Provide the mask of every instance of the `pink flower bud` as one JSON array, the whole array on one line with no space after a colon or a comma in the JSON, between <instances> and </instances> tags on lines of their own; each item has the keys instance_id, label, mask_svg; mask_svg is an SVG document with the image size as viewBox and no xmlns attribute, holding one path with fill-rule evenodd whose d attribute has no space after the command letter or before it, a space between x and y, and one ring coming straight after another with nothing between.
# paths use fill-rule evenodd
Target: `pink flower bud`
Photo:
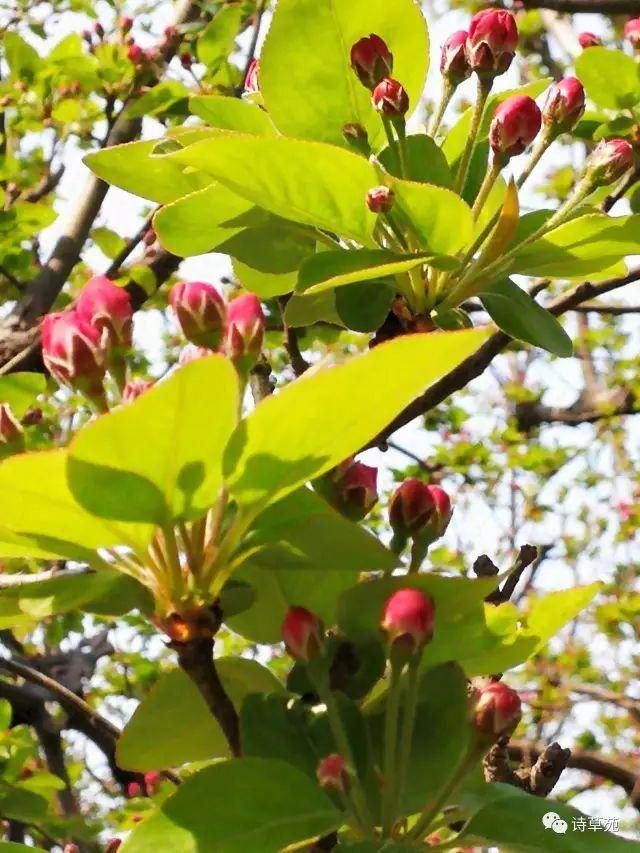
<instances>
[{"instance_id":1,"label":"pink flower bud","mask_svg":"<svg viewBox=\"0 0 640 853\"><path fill-rule=\"evenodd\" d=\"M425 484L417 478L408 478L397 488L390 501L389 514L390 523L396 537L401 541L409 537L421 536L432 542L444 534L452 514L450 499L441 487Z\"/></svg>"},{"instance_id":2,"label":"pink flower bud","mask_svg":"<svg viewBox=\"0 0 640 853\"><path fill-rule=\"evenodd\" d=\"M405 588L397 591L390 596L384 607L381 623L381 629L390 647L394 647L413 653L422 649L426 643L432 639L434 631L434 613L435 609L433 600L419 589L411 588Z\"/></svg>"},{"instance_id":3,"label":"pink flower bud","mask_svg":"<svg viewBox=\"0 0 640 853\"><path fill-rule=\"evenodd\" d=\"M360 521L369 513L378 500L377 485L378 469L356 461L351 458L346 460L317 481L315 485L316 490L336 509L351 520Z\"/></svg>"},{"instance_id":4,"label":"pink flower bud","mask_svg":"<svg viewBox=\"0 0 640 853\"><path fill-rule=\"evenodd\" d=\"M585 106L585 92L581 83L576 77L568 77L551 85L542 114L543 122L558 132L570 131L578 121L584 112Z\"/></svg>"},{"instance_id":5,"label":"pink flower bud","mask_svg":"<svg viewBox=\"0 0 640 853\"><path fill-rule=\"evenodd\" d=\"M317 657L323 647L323 625L318 616L301 606L291 606L288 611L282 623L281 634L286 650L293 659L300 662L308 662Z\"/></svg>"},{"instance_id":6,"label":"pink flower bud","mask_svg":"<svg viewBox=\"0 0 640 853\"><path fill-rule=\"evenodd\" d=\"M133 26L134 21L131 17L127 16L122 16L119 20L119 28L125 33L129 31Z\"/></svg>"},{"instance_id":7,"label":"pink flower bud","mask_svg":"<svg viewBox=\"0 0 640 853\"><path fill-rule=\"evenodd\" d=\"M503 156L507 158L521 154L532 141L540 130L542 117L539 108L532 98L522 95L516 95L506 99L496 108L490 127L489 136L490 144L494 154Z\"/></svg>"},{"instance_id":8,"label":"pink flower bud","mask_svg":"<svg viewBox=\"0 0 640 853\"><path fill-rule=\"evenodd\" d=\"M601 46L602 44L600 37L593 33L589 32L582 32L578 34L578 41L580 45L583 49L596 46Z\"/></svg>"},{"instance_id":9,"label":"pink flower bud","mask_svg":"<svg viewBox=\"0 0 640 853\"><path fill-rule=\"evenodd\" d=\"M144 779L145 789L148 796L152 796L154 794L161 782L162 777L160 772L156 771L149 771L144 774Z\"/></svg>"},{"instance_id":10,"label":"pink flower bud","mask_svg":"<svg viewBox=\"0 0 640 853\"><path fill-rule=\"evenodd\" d=\"M173 25L170 25L164 28L163 35L165 40L169 42L173 41L179 37L179 33L177 27Z\"/></svg>"},{"instance_id":11,"label":"pink flower bud","mask_svg":"<svg viewBox=\"0 0 640 853\"><path fill-rule=\"evenodd\" d=\"M71 842L64 845L63 853L80 853L80 849L77 844Z\"/></svg>"},{"instance_id":12,"label":"pink flower bud","mask_svg":"<svg viewBox=\"0 0 640 853\"><path fill-rule=\"evenodd\" d=\"M500 681L492 681L476 687L473 694L473 723L476 729L494 739L510 735L514 731L521 719L521 703L518 693Z\"/></svg>"},{"instance_id":13,"label":"pink flower bud","mask_svg":"<svg viewBox=\"0 0 640 853\"><path fill-rule=\"evenodd\" d=\"M131 403L151 388L152 388L155 382L138 377L128 380L122 393L122 403L126 405Z\"/></svg>"},{"instance_id":14,"label":"pink flower bud","mask_svg":"<svg viewBox=\"0 0 640 853\"><path fill-rule=\"evenodd\" d=\"M339 754L335 753L327 756L320 761L317 766L316 773L317 778L320 785L323 789L344 793L348 789L349 781L345 766L345 759Z\"/></svg>"},{"instance_id":15,"label":"pink flower bud","mask_svg":"<svg viewBox=\"0 0 640 853\"><path fill-rule=\"evenodd\" d=\"M210 284L203 282L196 281L192 282L179 282L172 289L169 296L169 302L175 313L185 337L190 341L200 346L205 346L211 349L216 349L222 340L224 334L226 318L226 309L224 301L217 289Z\"/></svg>"},{"instance_id":16,"label":"pink flower bud","mask_svg":"<svg viewBox=\"0 0 640 853\"><path fill-rule=\"evenodd\" d=\"M258 59L253 59L250 64L244 81L244 92L247 94L254 94L259 92L259 82L258 78L259 72L259 66L260 64Z\"/></svg>"},{"instance_id":17,"label":"pink flower bud","mask_svg":"<svg viewBox=\"0 0 640 853\"><path fill-rule=\"evenodd\" d=\"M136 781L128 782L127 789L127 796L130 798L135 798L141 796L142 792L142 788L140 784Z\"/></svg>"},{"instance_id":18,"label":"pink flower bud","mask_svg":"<svg viewBox=\"0 0 640 853\"><path fill-rule=\"evenodd\" d=\"M392 209L394 201L394 191L385 186L377 186L368 191L366 199L369 210L374 213L378 214L387 213Z\"/></svg>"},{"instance_id":19,"label":"pink flower bud","mask_svg":"<svg viewBox=\"0 0 640 853\"><path fill-rule=\"evenodd\" d=\"M24 437L24 433L21 425L14 415L9 404L3 402L0 406L0 446L5 447L11 445L17 446L21 444Z\"/></svg>"},{"instance_id":20,"label":"pink flower bud","mask_svg":"<svg viewBox=\"0 0 640 853\"><path fill-rule=\"evenodd\" d=\"M407 92L399 82L391 78L386 77L373 89L372 100L375 107L382 114L392 118L396 118L403 117L409 109L409 100Z\"/></svg>"},{"instance_id":21,"label":"pink flower bud","mask_svg":"<svg viewBox=\"0 0 640 853\"><path fill-rule=\"evenodd\" d=\"M139 65L143 63L146 58L146 52L138 44L134 43L129 46L127 53L127 58L135 65Z\"/></svg>"},{"instance_id":22,"label":"pink flower bud","mask_svg":"<svg viewBox=\"0 0 640 853\"><path fill-rule=\"evenodd\" d=\"M103 381L106 368L106 354L99 330L82 320L74 309L62 312L49 314L43 320L41 329L43 360L45 365L53 377L60 383L81 390L93 399L103 399Z\"/></svg>"},{"instance_id":23,"label":"pink flower bud","mask_svg":"<svg viewBox=\"0 0 640 853\"><path fill-rule=\"evenodd\" d=\"M518 42L518 32L515 20L509 12L502 10L486 9L473 16L470 23L467 45L467 58L471 69L481 76L491 77L504 73L509 67L513 59Z\"/></svg>"},{"instance_id":24,"label":"pink flower bud","mask_svg":"<svg viewBox=\"0 0 640 853\"><path fill-rule=\"evenodd\" d=\"M80 319L98 330L105 344L119 348L130 348L132 341L132 319L133 313L129 295L126 290L113 284L106 276L95 276L89 280L81 292L76 302L76 312Z\"/></svg>"},{"instance_id":25,"label":"pink flower bud","mask_svg":"<svg viewBox=\"0 0 640 853\"><path fill-rule=\"evenodd\" d=\"M471 75L471 71L466 54L466 46L468 38L468 33L462 29L451 34L445 42L442 48L440 66L440 70L444 78L457 85Z\"/></svg>"},{"instance_id":26,"label":"pink flower bud","mask_svg":"<svg viewBox=\"0 0 640 853\"><path fill-rule=\"evenodd\" d=\"M624 36L630 42L634 49L640 49L640 17L634 18L627 21L624 26Z\"/></svg>"},{"instance_id":27,"label":"pink flower bud","mask_svg":"<svg viewBox=\"0 0 640 853\"><path fill-rule=\"evenodd\" d=\"M194 61L193 56L188 52L184 52L180 54L179 60L182 66L185 70L189 70L192 66Z\"/></svg>"},{"instance_id":28,"label":"pink flower bud","mask_svg":"<svg viewBox=\"0 0 640 853\"><path fill-rule=\"evenodd\" d=\"M370 36L362 38L353 45L350 52L351 65L362 84L372 91L382 79L389 76L393 69L393 57L382 37L372 33Z\"/></svg>"},{"instance_id":29,"label":"pink flower bud","mask_svg":"<svg viewBox=\"0 0 640 853\"><path fill-rule=\"evenodd\" d=\"M264 338L265 324L264 316L259 299L253 293L247 293L233 299L229 304L227 310L227 327L225 348L228 355L240 371L246 372L255 364L260 354Z\"/></svg>"},{"instance_id":30,"label":"pink flower bud","mask_svg":"<svg viewBox=\"0 0 640 853\"><path fill-rule=\"evenodd\" d=\"M105 32L103 27L99 21L96 21L93 26L93 30L96 35L101 39L104 37Z\"/></svg>"},{"instance_id":31,"label":"pink flower bud","mask_svg":"<svg viewBox=\"0 0 640 853\"><path fill-rule=\"evenodd\" d=\"M120 847L122 843L121 839L117 838L113 838L108 841L105 849L105 853L115 853Z\"/></svg>"},{"instance_id":32,"label":"pink flower bud","mask_svg":"<svg viewBox=\"0 0 640 853\"><path fill-rule=\"evenodd\" d=\"M614 183L624 175L634 164L634 156L632 147L629 142L623 139L616 138L608 140L601 140L588 158L586 164L586 171L591 179L593 187Z\"/></svg>"}]
</instances>

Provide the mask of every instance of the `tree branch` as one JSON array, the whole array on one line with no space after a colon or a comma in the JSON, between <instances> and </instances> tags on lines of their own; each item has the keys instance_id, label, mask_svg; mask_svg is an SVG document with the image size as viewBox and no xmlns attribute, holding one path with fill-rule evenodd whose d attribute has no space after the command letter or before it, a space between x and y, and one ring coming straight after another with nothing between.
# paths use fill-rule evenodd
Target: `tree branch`
<instances>
[{"instance_id":1,"label":"tree branch","mask_svg":"<svg viewBox=\"0 0 640 853\"><path fill-rule=\"evenodd\" d=\"M526 9L548 9L559 12L568 13L586 13L612 15L619 14L631 15L640 14L640 0L522 0L522 6Z\"/></svg>"}]
</instances>

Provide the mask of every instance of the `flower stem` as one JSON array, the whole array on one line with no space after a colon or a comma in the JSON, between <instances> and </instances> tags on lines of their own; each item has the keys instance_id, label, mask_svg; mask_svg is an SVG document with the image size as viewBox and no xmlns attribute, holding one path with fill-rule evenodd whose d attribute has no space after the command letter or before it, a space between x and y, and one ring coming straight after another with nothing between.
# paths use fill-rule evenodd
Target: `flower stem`
<instances>
[{"instance_id":1,"label":"flower stem","mask_svg":"<svg viewBox=\"0 0 640 853\"><path fill-rule=\"evenodd\" d=\"M407 690L405 696L405 705L400 740L398 774L397 807L401 807L401 802L407 780L418 702L418 692L420 681L420 657L416 656L409 662Z\"/></svg>"},{"instance_id":2,"label":"flower stem","mask_svg":"<svg viewBox=\"0 0 640 853\"><path fill-rule=\"evenodd\" d=\"M397 782L396 769L398 726L400 706L400 680L401 668L397 665L392 663L390 685L387 699L384 734L384 750L383 771L384 783L382 801L382 819L383 835L389 838L393 824Z\"/></svg>"},{"instance_id":3,"label":"flower stem","mask_svg":"<svg viewBox=\"0 0 640 853\"><path fill-rule=\"evenodd\" d=\"M491 191L501 171L500 166L495 157L492 160L491 165L487 171L480 187L472 208L472 213L474 220L478 218Z\"/></svg>"},{"instance_id":4,"label":"flower stem","mask_svg":"<svg viewBox=\"0 0 640 853\"><path fill-rule=\"evenodd\" d=\"M435 138L443 118L445 112L455 90L449 81L444 80L441 96L436 110L432 115L428 126L427 133L431 138Z\"/></svg>"},{"instance_id":5,"label":"flower stem","mask_svg":"<svg viewBox=\"0 0 640 853\"><path fill-rule=\"evenodd\" d=\"M470 746L455 772L432 801L425 805L418 820L406 836L407 840L419 839L429 831L432 823L469 770L476 756L476 751Z\"/></svg>"},{"instance_id":6,"label":"flower stem","mask_svg":"<svg viewBox=\"0 0 640 853\"><path fill-rule=\"evenodd\" d=\"M309 674L321 700L326 706L328 719L332 734L338 751L343 757L352 771L350 779L351 783L351 796L359 822L366 830L368 838L372 836L374 823L367 802L366 796L362 788L350 744L333 694L329 686L326 674L315 672L310 666Z\"/></svg>"},{"instance_id":7,"label":"flower stem","mask_svg":"<svg viewBox=\"0 0 640 853\"><path fill-rule=\"evenodd\" d=\"M488 96L490 92L492 84L492 80L486 80L478 77L477 96L472 115L467 139L459 165L454 186L454 189L461 194L463 193L469 166L482 120Z\"/></svg>"}]
</instances>

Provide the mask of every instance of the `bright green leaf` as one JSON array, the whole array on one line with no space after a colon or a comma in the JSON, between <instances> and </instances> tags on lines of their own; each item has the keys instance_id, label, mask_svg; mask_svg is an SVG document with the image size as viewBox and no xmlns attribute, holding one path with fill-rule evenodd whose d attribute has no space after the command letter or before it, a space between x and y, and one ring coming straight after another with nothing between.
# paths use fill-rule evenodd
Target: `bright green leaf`
<instances>
[{"instance_id":1,"label":"bright green leaf","mask_svg":"<svg viewBox=\"0 0 640 853\"><path fill-rule=\"evenodd\" d=\"M212 355L183 366L166 380L158 383L133 403L98 419L76 434L70 446L69 477L71 487L78 500L99 517L151 522L160 525L179 519L196 518L215 502L222 480L222 453L237 420L239 390L236 373L230 362L221 356Z\"/></svg>"},{"instance_id":2,"label":"bright green leaf","mask_svg":"<svg viewBox=\"0 0 640 853\"><path fill-rule=\"evenodd\" d=\"M375 32L385 40L394 57L393 76L402 82L408 92L412 111L418 106L427 71L429 54L427 28L419 6L412 0L331 0L279 0L270 29L261 54L260 87L268 111L279 130L286 135L345 145L342 129L345 124L356 122L365 127L373 144L383 138L381 122L372 105L370 93L359 81L350 66L350 47L361 38Z\"/></svg>"},{"instance_id":3,"label":"bright green leaf","mask_svg":"<svg viewBox=\"0 0 640 853\"><path fill-rule=\"evenodd\" d=\"M482 329L460 332L405 336L379 346L364 355L337 366L313 371L259 404L234 434L226 453L224 466L232 494L241 504L258 505L283 497L311 478L319 476L367 443L431 383L443 375L476 349L487 335Z\"/></svg>"},{"instance_id":4,"label":"bright green leaf","mask_svg":"<svg viewBox=\"0 0 640 853\"><path fill-rule=\"evenodd\" d=\"M17 418L22 418L26 412L33 404L38 396L45 391L46 383L46 377L39 373L18 372L0 377L0 402L9 404Z\"/></svg>"},{"instance_id":5,"label":"bright green leaf","mask_svg":"<svg viewBox=\"0 0 640 853\"><path fill-rule=\"evenodd\" d=\"M411 225L418 238L422 248L436 255L452 255L469 244L473 233L473 220L469 206L454 192L443 187L395 179L392 186L395 193L394 211L396 216L401 214Z\"/></svg>"},{"instance_id":6,"label":"bright green leaf","mask_svg":"<svg viewBox=\"0 0 640 853\"><path fill-rule=\"evenodd\" d=\"M242 4L221 7L199 37L197 43L198 60L207 65L209 73L215 73L221 62L226 61L228 56L234 49L236 36L238 35L244 12Z\"/></svg>"},{"instance_id":7,"label":"bright green leaf","mask_svg":"<svg viewBox=\"0 0 640 853\"><path fill-rule=\"evenodd\" d=\"M640 101L640 75L635 60L619 50L611 50L597 45L581 52L575 62L576 74L582 83L589 98L598 106L613 109L623 109L632 107Z\"/></svg>"},{"instance_id":8,"label":"bright green leaf","mask_svg":"<svg viewBox=\"0 0 640 853\"><path fill-rule=\"evenodd\" d=\"M214 764L191 777L161 806L160 811L139 825L121 847L123 853L146 853L150 850L170 849L176 853L276 853L290 844L323 835L338 827L342 821L341 815L328 797L315 782L285 762L269 759L245 758Z\"/></svg>"},{"instance_id":9,"label":"bright green leaf","mask_svg":"<svg viewBox=\"0 0 640 853\"><path fill-rule=\"evenodd\" d=\"M125 248L126 244L124 239L116 232L111 229L104 227L93 228L90 234L91 237L98 247L108 258L113 259Z\"/></svg>"},{"instance_id":10,"label":"bright green leaf","mask_svg":"<svg viewBox=\"0 0 640 853\"><path fill-rule=\"evenodd\" d=\"M406 141L406 176L408 180L446 187L452 187L453 177L446 158L441 149L432 138L424 134L408 135ZM397 177L402 177L397 143L392 147L385 147L377 157L388 172Z\"/></svg>"},{"instance_id":11,"label":"bright green leaf","mask_svg":"<svg viewBox=\"0 0 640 853\"><path fill-rule=\"evenodd\" d=\"M193 96L189 103L191 112L201 118L214 128L224 129L259 136L272 136L276 133L275 129L266 112L258 106L241 99L216 95Z\"/></svg>"}]
</instances>

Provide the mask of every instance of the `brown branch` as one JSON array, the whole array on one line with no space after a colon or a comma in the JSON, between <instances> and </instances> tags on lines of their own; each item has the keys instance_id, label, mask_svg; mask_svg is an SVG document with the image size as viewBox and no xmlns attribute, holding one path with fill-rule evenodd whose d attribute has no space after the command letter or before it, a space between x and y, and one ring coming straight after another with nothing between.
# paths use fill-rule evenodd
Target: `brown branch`
<instances>
[{"instance_id":1,"label":"brown branch","mask_svg":"<svg viewBox=\"0 0 640 853\"><path fill-rule=\"evenodd\" d=\"M65 172L65 166L62 165L57 169L46 173L41 180L33 189L25 191L19 198L19 200L33 203L38 201L50 193L56 188Z\"/></svg>"},{"instance_id":2,"label":"brown branch","mask_svg":"<svg viewBox=\"0 0 640 853\"><path fill-rule=\"evenodd\" d=\"M534 546L526 544L520 547L519 552L514 565L508 576L501 587L497 588L485 598L485 602L498 605L509 601L519 582L525 569L535 562L538 557L538 549Z\"/></svg>"},{"instance_id":3,"label":"brown branch","mask_svg":"<svg viewBox=\"0 0 640 853\"><path fill-rule=\"evenodd\" d=\"M562 748L558 743L553 743L534 754L531 749L521 750L517 758L522 764L516 769L512 768L510 762L515 757L507 739L500 739L489 751L482 762L486 782L500 782L512 785L540 797L546 797L552 790L570 761L571 750Z\"/></svg>"},{"instance_id":4,"label":"brown branch","mask_svg":"<svg viewBox=\"0 0 640 853\"><path fill-rule=\"evenodd\" d=\"M571 769L582 770L604 778L616 785L621 786L631 798L632 803L640 812L640 778L624 761L611 757L603 757L596 753L576 748L572 750L566 766ZM536 762L546 748L526 741L517 740L509 742L508 749L509 757L515 761L529 760Z\"/></svg>"},{"instance_id":5,"label":"brown branch","mask_svg":"<svg viewBox=\"0 0 640 853\"><path fill-rule=\"evenodd\" d=\"M33 573L24 573L4 574L0 575L0 589L14 588L50 580L57 579L80 576L90 574L94 571L88 566L80 566L62 569L56 568Z\"/></svg>"},{"instance_id":6,"label":"brown branch","mask_svg":"<svg viewBox=\"0 0 640 853\"><path fill-rule=\"evenodd\" d=\"M219 677L213 656L214 641L212 637L199 637L186 642L173 641L170 645L176 651L180 666L196 685L207 705L223 731L232 754L237 757L241 754L240 731L238 714Z\"/></svg>"}]
</instances>

